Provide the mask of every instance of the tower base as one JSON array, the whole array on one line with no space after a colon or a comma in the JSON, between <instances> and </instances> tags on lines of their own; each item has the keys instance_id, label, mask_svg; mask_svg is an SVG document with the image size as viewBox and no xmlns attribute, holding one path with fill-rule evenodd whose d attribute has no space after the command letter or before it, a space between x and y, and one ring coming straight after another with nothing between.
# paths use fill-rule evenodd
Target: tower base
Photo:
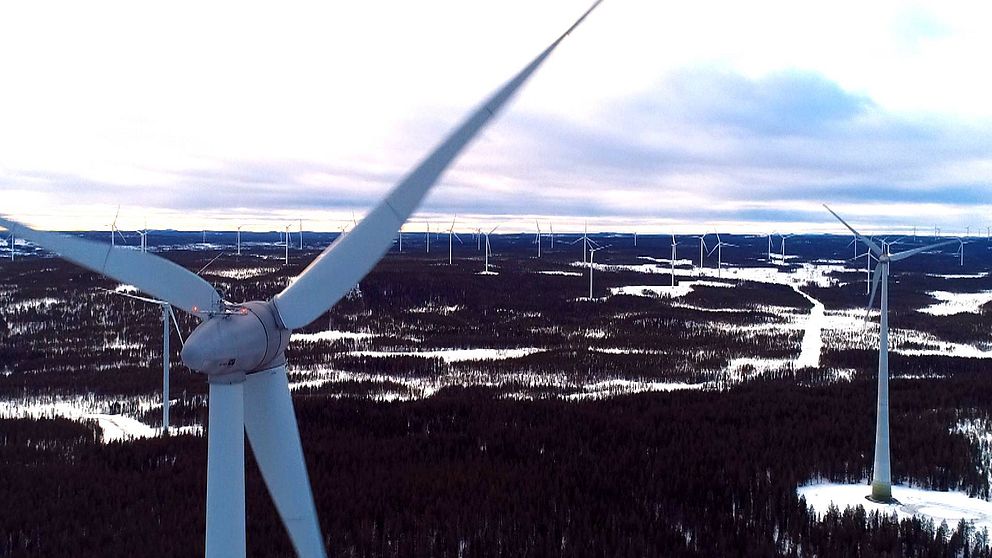
<instances>
[{"instance_id":1,"label":"tower base","mask_svg":"<svg viewBox=\"0 0 992 558\"><path fill-rule=\"evenodd\" d=\"M876 503L887 504L898 504L898 501L892 497L891 489L891 485L887 483L872 482L871 487L871 494L865 497L868 500Z\"/></svg>"}]
</instances>

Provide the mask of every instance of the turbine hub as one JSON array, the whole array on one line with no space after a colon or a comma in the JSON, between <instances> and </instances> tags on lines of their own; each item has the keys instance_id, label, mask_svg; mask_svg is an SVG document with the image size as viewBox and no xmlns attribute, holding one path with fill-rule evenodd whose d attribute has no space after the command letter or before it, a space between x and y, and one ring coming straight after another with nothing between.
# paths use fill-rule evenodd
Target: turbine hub
<instances>
[{"instance_id":1,"label":"turbine hub","mask_svg":"<svg viewBox=\"0 0 992 558\"><path fill-rule=\"evenodd\" d=\"M268 369L285 363L285 351L290 338L290 331L279 326L275 309L271 302L254 301L231 307L233 311L215 315L202 322L190 335L181 352L182 361L189 369L205 374L212 379L220 379L226 377L241 378L245 374Z\"/></svg>"}]
</instances>

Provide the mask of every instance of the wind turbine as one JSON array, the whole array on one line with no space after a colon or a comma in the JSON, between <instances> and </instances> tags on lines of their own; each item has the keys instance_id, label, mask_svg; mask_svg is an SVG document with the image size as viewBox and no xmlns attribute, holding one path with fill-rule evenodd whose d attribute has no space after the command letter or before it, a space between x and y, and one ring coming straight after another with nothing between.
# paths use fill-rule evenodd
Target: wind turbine
<instances>
[{"instance_id":1,"label":"wind turbine","mask_svg":"<svg viewBox=\"0 0 992 558\"><path fill-rule=\"evenodd\" d=\"M896 253L890 253L890 245L883 241L881 245L857 232L829 207L823 206L858 238L876 258L878 262L873 275L869 299L868 310L872 309L877 286L881 285L877 411L875 448L870 500L881 502L889 502L893 500L891 490L891 474L889 440L888 361L888 280L890 263L902 260L922 252L957 242L957 240L941 242Z\"/></svg>"},{"instance_id":2,"label":"wind turbine","mask_svg":"<svg viewBox=\"0 0 992 558\"><path fill-rule=\"evenodd\" d=\"M677 258L677 242L674 233L670 236L672 237L671 244L671 256L670 260L671 266L671 286L674 287L675 285L675 262Z\"/></svg>"},{"instance_id":3,"label":"wind turbine","mask_svg":"<svg viewBox=\"0 0 992 558\"><path fill-rule=\"evenodd\" d=\"M554 240L553 223L549 221L549 248L553 250L554 248Z\"/></svg>"},{"instance_id":4,"label":"wind turbine","mask_svg":"<svg viewBox=\"0 0 992 558\"><path fill-rule=\"evenodd\" d=\"M958 254L960 257L960 261L959 265L963 267L964 263L964 247L965 243L962 239L958 239L959 247Z\"/></svg>"},{"instance_id":5,"label":"wind turbine","mask_svg":"<svg viewBox=\"0 0 992 558\"><path fill-rule=\"evenodd\" d=\"M147 223L146 221L142 230L136 231L140 238L140 249L143 253L147 251Z\"/></svg>"},{"instance_id":6,"label":"wind turbine","mask_svg":"<svg viewBox=\"0 0 992 558\"><path fill-rule=\"evenodd\" d=\"M705 234L692 238L699 238L699 268L702 269L704 265L704 249L707 247L705 243Z\"/></svg>"},{"instance_id":7,"label":"wind turbine","mask_svg":"<svg viewBox=\"0 0 992 558\"><path fill-rule=\"evenodd\" d=\"M636 229L633 233L633 246L636 247L637 247L637 234Z\"/></svg>"},{"instance_id":8,"label":"wind turbine","mask_svg":"<svg viewBox=\"0 0 992 558\"><path fill-rule=\"evenodd\" d=\"M398 234L398 252L402 254L403 244L403 235L402 226L401 226L398 231L397 236Z\"/></svg>"},{"instance_id":9,"label":"wind turbine","mask_svg":"<svg viewBox=\"0 0 992 558\"><path fill-rule=\"evenodd\" d=\"M15 240L14 235L11 229L9 237L9 253L10 259L13 263L15 256Z\"/></svg>"},{"instance_id":10,"label":"wind turbine","mask_svg":"<svg viewBox=\"0 0 992 558\"><path fill-rule=\"evenodd\" d=\"M303 239L303 232L302 219L300 219L299 222L299 232L300 248L301 252L304 248Z\"/></svg>"},{"instance_id":11,"label":"wind turbine","mask_svg":"<svg viewBox=\"0 0 992 558\"><path fill-rule=\"evenodd\" d=\"M120 206L118 204L113 221L110 225L110 234L111 246L115 246L115 239L118 234L122 240L125 244L127 243L126 239L118 228L116 224L119 216Z\"/></svg>"},{"instance_id":12,"label":"wind turbine","mask_svg":"<svg viewBox=\"0 0 992 558\"><path fill-rule=\"evenodd\" d=\"M428 221L426 224L426 253L429 254L430 250L430 224Z\"/></svg>"},{"instance_id":13,"label":"wind turbine","mask_svg":"<svg viewBox=\"0 0 992 558\"><path fill-rule=\"evenodd\" d=\"M489 275L489 258L491 254L490 241L490 235L499 227L497 225L487 233L484 233L485 239L485 251L484 256L485 264L484 273Z\"/></svg>"},{"instance_id":14,"label":"wind turbine","mask_svg":"<svg viewBox=\"0 0 992 558\"><path fill-rule=\"evenodd\" d=\"M778 234L773 232L774 233L769 233L765 236L767 236L767 261L771 262L772 235Z\"/></svg>"},{"instance_id":15,"label":"wind turbine","mask_svg":"<svg viewBox=\"0 0 992 558\"><path fill-rule=\"evenodd\" d=\"M241 233L242 225L237 226L237 255L240 256L241 254Z\"/></svg>"},{"instance_id":16,"label":"wind turbine","mask_svg":"<svg viewBox=\"0 0 992 558\"><path fill-rule=\"evenodd\" d=\"M785 264L786 252L786 240L791 237L796 235L794 234L790 234L784 235L780 234L781 240L781 256L784 264Z\"/></svg>"},{"instance_id":17,"label":"wind turbine","mask_svg":"<svg viewBox=\"0 0 992 558\"><path fill-rule=\"evenodd\" d=\"M290 239L290 225L287 224L285 227L285 243L284 241L285 249L285 259L284 264L288 266L288 262Z\"/></svg>"},{"instance_id":18,"label":"wind turbine","mask_svg":"<svg viewBox=\"0 0 992 558\"><path fill-rule=\"evenodd\" d=\"M733 247L734 245L722 242L720 235L718 233L714 233L717 237L717 244L711 249L707 255L712 255L713 252L716 251L718 256L718 277L722 276L722 247L726 246Z\"/></svg>"},{"instance_id":19,"label":"wind turbine","mask_svg":"<svg viewBox=\"0 0 992 558\"><path fill-rule=\"evenodd\" d=\"M594 247L590 246L589 251L589 299L592 300L593 298L593 270L594 266L593 263L595 251L596 252L604 249L610 246L606 246Z\"/></svg>"},{"instance_id":20,"label":"wind turbine","mask_svg":"<svg viewBox=\"0 0 992 558\"><path fill-rule=\"evenodd\" d=\"M449 265L453 265L453 238L457 239L459 243L463 243L462 239L453 231L454 227L457 216L455 216L452 221L451 225L448 230L449 250Z\"/></svg>"},{"instance_id":21,"label":"wind turbine","mask_svg":"<svg viewBox=\"0 0 992 558\"><path fill-rule=\"evenodd\" d=\"M123 283L134 285L140 290L203 320L188 338L181 354L186 366L205 375L209 383L209 399L206 516L206 557L246 555L245 510L244 440L246 432L263 477L298 556L327 556L311 491L287 377L285 352L292 330L306 326L333 306L376 264L389 247L393 237L449 165L571 31L599 4L598 0L554 42L475 110L377 205L349 235L341 237L319 255L292 283L270 300L239 303L225 301L209 283L192 272L156 255L117 249L91 241L28 228L0 216L0 226L79 265Z\"/></svg>"},{"instance_id":22,"label":"wind turbine","mask_svg":"<svg viewBox=\"0 0 992 558\"><path fill-rule=\"evenodd\" d=\"M537 231L535 238L535 242L537 246L537 257L540 258L541 256L541 231L539 223L536 219L535 223Z\"/></svg>"},{"instance_id":23,"label":"wind turbine","mask_svg":"<svg viewBox=\"0 0 992 558\"><path fill-rule=\"evenodd\" d=\"M144 302L159 305L162 311L163 335L163 373L162 404L162 435L169 435L169 419L170 406L169 383L170 359L170 319L175 328L181 344L184 344L177 320L170 303L156 299L139 296L124 292L100 289L110 294L121 296Z\"/></svg>"}]
</instances>

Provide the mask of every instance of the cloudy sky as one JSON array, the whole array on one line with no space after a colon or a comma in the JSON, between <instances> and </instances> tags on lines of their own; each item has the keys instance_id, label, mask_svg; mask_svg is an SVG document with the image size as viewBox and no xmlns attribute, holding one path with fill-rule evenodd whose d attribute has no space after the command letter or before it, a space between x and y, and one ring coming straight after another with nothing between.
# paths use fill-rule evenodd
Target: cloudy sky
<instances>
[{"instance_id":1,"label":"cloudy sky","mask_svg":"<svg viewBox=\"0 0 992 558\"><path fill-rule=\"evenodd\" d=\"M498 119L449 170L407 228L458 217L465 228L499 222L503 231L531 226L535 217L556 222L555 230L576 229L586 220L598 230L685 231L701 229L839 231L819 204L825 201L868 230L939 226L947 233L992 226L992 75L989 70L991 4L974 2L660 2L656 0L608 0L559 48ZM262 231L302 217L308 229L331 230L365 211L483 98L529 61L587 8L590 0L518 1L423 0L416 2L369 0L361 2L204 3L10 2L0 10L0 213L44 228L104 229L120 204L122 228L223 228L243 223Z\"/></svg>"}]
</instances>

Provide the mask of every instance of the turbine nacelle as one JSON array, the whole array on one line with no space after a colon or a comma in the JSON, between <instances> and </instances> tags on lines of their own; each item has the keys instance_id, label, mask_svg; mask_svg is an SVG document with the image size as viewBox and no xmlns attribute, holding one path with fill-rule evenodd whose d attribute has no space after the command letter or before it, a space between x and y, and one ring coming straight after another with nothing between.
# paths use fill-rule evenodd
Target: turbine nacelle
<instances>
[{"instance_id":1,"label":"turbine nacelle","mask_svg":"<svg viewBox=\"0 0 992 558\"><path fill-rule=\"evenodd\" d=\"M248 373L264 370L285 364L285 350L289 342L291 331L280 327L275 308L271 302L255 301L232 307L232 311L221 313L210 317L200 324L189 336L181 353L183 363L192 370L202 373L213 379L227 376L240 377Z\"/></svg>"}]
</instances>

